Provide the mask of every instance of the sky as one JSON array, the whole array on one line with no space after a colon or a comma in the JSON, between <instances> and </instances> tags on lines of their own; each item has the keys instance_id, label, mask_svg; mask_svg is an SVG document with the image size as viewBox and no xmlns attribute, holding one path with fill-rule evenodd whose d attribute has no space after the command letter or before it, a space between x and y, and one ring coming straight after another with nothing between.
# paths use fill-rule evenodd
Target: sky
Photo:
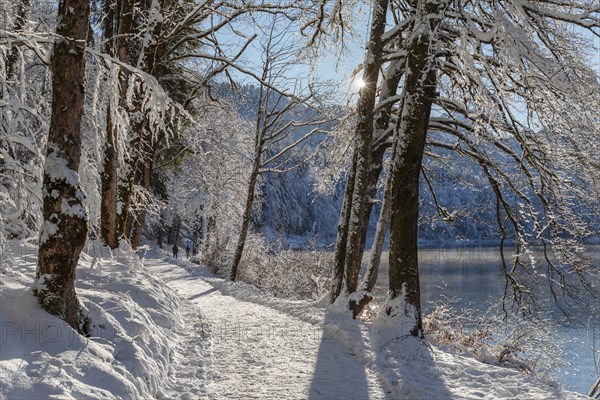
<instances>
[{"instance_id":1,"label":"sky","mask_svg":"<svg viewBox=\"0 0 600 400\"><path fill-rule=\"evenodd\" d=\"M338 103L350 105L357 102L357 96L360 86L360 74L353 75L364 59L366 45L368 38L368 28L371 16L369 2L364 2L361 9L357 7L351 25L354 32L348 32L342 48L339 44L327 43L325 47L319 50L320 54L316 56L307 52L302 55L296 64L286 72L291 79L299 78L304 84L313 79L324 81L330 81L335 87L336 92L335 97ZM257 38L252 45L248 48L243 58L245 65L250 65L249 69L259 73L261 69L262 49ZM600 50L596 54L592 53L589 61L596 71L600 80ZM301 37L297 29L291 28L287 34L291 35L290 43L294 42L301 43L306 41L306 37ZM592 36L589 32L581 30L581 34L593 43L600 49L600 37ZM232 74L245 83L256 83L253 79L238 73ZM251 28L246 28L245 35L250 36L255 33ZM238 37L234 35L230 37Z\"/></svg>"},{"instance_id":2,"label":"sky","mask_svg":"<svg viewBox=\"0 0 600 400\"><path fill-rule=\"evenodd\" d=\"M291 80L297 78L301 80L302 84L306 84L312 80L316 80L324 82L330 82L336 91L335 97L338 103L355 101L359 88L358 84L360 80L359 76L352 77L353 73L363 61L366 42L368 38L367 28L370 16L368 8L364 9L357 8L353 17L352 26L353 32L347 32L343 45L331 43L326 43L317 52L308 50L302 52L294 64L286 73ZM258 37L249 46L241 60L241 64L246 66L256 74L260 75L263 57L263 49ZM288 43L306 43L307 38L301 36L298 28L290 27L288 33ZM226 40L230 41L233 47L240 47L242 43L237 35L226 31L223 36ZM240 26L237 30L250 38L255 33L260 36L261 32L248 26ZM256 83L253 78L246 76L242 73L233 71L232 75L244 83Z\"/></svg>"}]
</instances>

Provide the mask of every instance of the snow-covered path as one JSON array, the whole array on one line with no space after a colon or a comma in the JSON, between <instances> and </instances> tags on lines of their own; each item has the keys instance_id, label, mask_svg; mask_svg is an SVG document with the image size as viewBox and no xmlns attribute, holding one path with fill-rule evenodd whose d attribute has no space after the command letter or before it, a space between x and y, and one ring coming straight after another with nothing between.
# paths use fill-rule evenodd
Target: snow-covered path
<instances>
[{"instance_id":1,"label":"snow-covered path","mask_svg":"<svg viewBox=\"0 0 600 400\"><path fill-rule=\"evenodd\" d=\"M326 323L311 323L262 305L241 300L221 293L210 281L215 279L199 269L198 274L190 274L180 266L168 264L161 260L150 259L145 262L148 269L196 306L203 322L197 339L203 341L206 347L208 383L205 389L209 398L216 399L385 399L386 395L375 372L369 369L338 342L333 331L328 332Z\"/></svg>"}]
</instances>

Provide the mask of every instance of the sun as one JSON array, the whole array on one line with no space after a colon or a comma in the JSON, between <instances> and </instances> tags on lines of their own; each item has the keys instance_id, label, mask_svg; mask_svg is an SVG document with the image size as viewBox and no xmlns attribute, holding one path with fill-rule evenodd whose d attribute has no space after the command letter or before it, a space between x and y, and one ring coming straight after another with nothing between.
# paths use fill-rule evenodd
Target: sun
<instances>
[{"instance_id":1,"label":"sun","mask_svg":"<svg viewBox=\"0 0 600 400\"><path fill-rule=\"evenodd\" d=\"M361 89L366 86L366 82L361 78L360 77L357 81L357 86L360 90Z\"/></svg>"}]
</instances>

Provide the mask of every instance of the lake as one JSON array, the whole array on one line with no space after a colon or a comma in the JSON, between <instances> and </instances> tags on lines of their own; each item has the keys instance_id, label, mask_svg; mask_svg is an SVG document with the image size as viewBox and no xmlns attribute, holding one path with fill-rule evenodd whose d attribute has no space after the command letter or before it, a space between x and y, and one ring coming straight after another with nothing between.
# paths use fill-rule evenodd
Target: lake
<instances>
[{"instance_id":1,"label":"lake","mask_svg":"<svg viewBox=\"0 0 600 400\"><path fill-rule=\"evenodd\" d=\"M497 303L503 294L505 282L501 266L499 249L490 247L483 248L466 247L462 248L426 249L419 251L423 308L426 313L446 296L456 299L454 305L459 308L470 307L480 311L487 309L490 304ZM590 323L591 318L575 323L566 324L557 316L550 328L564 342L563 353L564 359L573 365L553 371L550 375L566 389L587 394L596 378L592 347L590 337L595 333L597 350L600 345L600 322L597 318ZM381 302L387 290L388 252L383 252L379 280L374 294ZM596 245L589 249L596 255L600 255L600 250ZM596 264L600 257L595 257ZM369 258L366 253L365 262ZM509 254L510 248L505 254Z\"/></svg>"}]
</instances>

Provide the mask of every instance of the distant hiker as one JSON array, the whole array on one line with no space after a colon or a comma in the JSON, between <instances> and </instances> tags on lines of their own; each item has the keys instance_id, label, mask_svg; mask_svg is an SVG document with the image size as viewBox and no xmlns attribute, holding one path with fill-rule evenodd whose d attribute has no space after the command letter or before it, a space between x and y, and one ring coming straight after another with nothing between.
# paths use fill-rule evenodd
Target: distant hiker
<instances>
[{"instance_id":1,"label":"distant hiker","mask_svg":"<svg viewBox=\"0 0 600 400\"><path fill-rule=\"evenodd\" d=\"M173 246L172 250L173 252L173 258L177 258L178 252L178 248L176 242Z\"/></svg>"},{"instance_id":2,"label":"distant hiker","mask_svg":"<svg viewBox=\"0 0 600 400\"><path fill-rule=\"evenodd\" d=\"M186 249L186 258L188 258L189 260L190 254L190 248L189 244L187 244Z\"/></svg>"}]
</instances>

